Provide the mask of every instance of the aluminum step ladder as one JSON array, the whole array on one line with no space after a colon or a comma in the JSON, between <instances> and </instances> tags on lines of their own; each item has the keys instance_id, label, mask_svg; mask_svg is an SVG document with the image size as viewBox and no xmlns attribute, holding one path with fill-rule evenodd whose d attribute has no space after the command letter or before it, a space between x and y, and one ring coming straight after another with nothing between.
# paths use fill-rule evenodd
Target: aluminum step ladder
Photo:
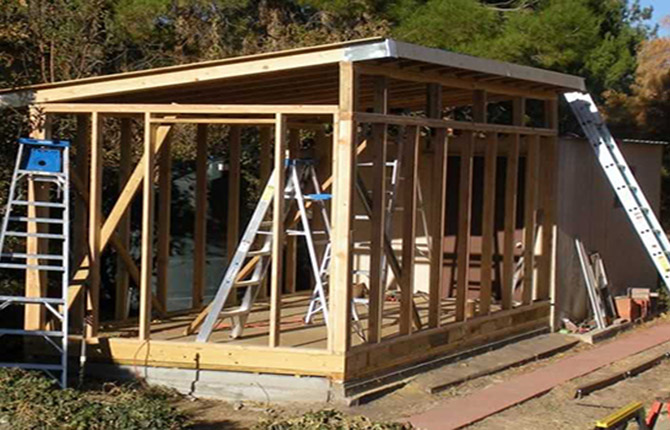
<instances>
[{"instance_id":1,"label":"aluminum step ladder","mask_svg":"<svg viewBox=\"0 0 670 430\"><path fill-rule=\"evenodd\" d=\"M232 318L233 322L231 337L236 338L242 335L246 321L251 311L259 291L265 280L271 261L272 235L271 226L272 225L270 208L273 200L276 176L274 171L270 177L224 276L219 288L210 306L196 339L197 342L207 342L215 328L216 323L223 318ZM317 257L314 245L313 235L322 235L328 240L330 233L330 228L326 214L324 201L330 199L330 194L323 194L318 187L318 181L312 160L287 160L286 173L285 198L287 202L283 216L284 224L295 224L295 228L289 225L285 235L294 236L301 236L305 238L309 255L310 266L315 282L315 293L320 303L326 303L325 291L323 287L321 263ZM325 231L312 231L304 201L313 201L322 206L321 214L326 217L324 221ZM232 309L224 310L224 306L229 295L238 288L245 288L243 299L239 306ZM316 185L315 194L304 194L302 188L310 182ZM296 222L287 222L289 215L294 213L298 214ZM327 325L328 321L327 306L321 309ZM297 212L293 212L293 202L297 203ZM246 280L246 273L252 270L251 277Z\"/></svg>"},{"instance_id":2,"label":"aluminum step ladder","mask_svg":"<svg viewBox=\"0 0 670 430\"><path fill-rule=\"evenodd\" d=\"M670 243L655 215L611 134L598 111L594 101L588 93L572 92L564 95L590 142L598 161L623 207L636 232L662 279L666 287L670 292Z\"/></svg>"},{"instance_id":3,"label":"aluminum step ladder","mask_svg":"<svg viewBox=\"0 0 670 430\"><path fill-rule=\"evenodd\" d=\"M391 170L386 176L388 182L385 220L385 234L389 240L393 237L392 233L393 225L393 216L395 212L400 212L405 210L397 204L397 197L403 178L401 177L402 165L403 143L401 139L397 144L396 157L386 161L386 168ZM419 213L420 227L426 240L427 250L415 244L417 254L430 260L430 252L431 246L426 213L419 179L417 176L417 212ZM362 202L365 213L355 215L354 219L358 221L369 222L371 218L371 191L367 189L361 177L357 174L356 190ZM388 273L390 268L394 273L392 262L387 262L386 253L382 253L382 284L386 289L388 282ZM353 298L355 304L369 305L369 298ZM374 162L362 162L357 164L358 169L374 167ZM369 270L354 270L354 275L362 276L369 278ZM353 246L362 249L369 245L369 241L356 242Z\"/></svg>"},{"instance_id":4,"label":"aluminum step ladder","mask_svg":"<svg viewBox=\"0 0 670 430\"><path fill-rule=\"evenodd\" d=\"M0 362L0 367L15 367L27 369L43 370L57 380L62 388L67 387L68 371L68 317L67 304L69 280L69 225L70 221L69 208L69 142L65 141L22 138L18 140L19 146L0 234L0 269L33 270L43 277L54 271L59 275L60 286L57 297L0 296L0 311L12 305L43 306L53 318L53 327L37 330L0 328L0 335L13 335L43 337L57 352L60 357L57 364ZM48 196L49 200L29 199L28 194L30 187L48 187L43 196ZM30 238L40 240L37 253L30 252L26 244ZM29 223L36 227L36 231L29 230ZM49 215L44 216L43 211L48 211Z\"/></svg>"}]
</instances>

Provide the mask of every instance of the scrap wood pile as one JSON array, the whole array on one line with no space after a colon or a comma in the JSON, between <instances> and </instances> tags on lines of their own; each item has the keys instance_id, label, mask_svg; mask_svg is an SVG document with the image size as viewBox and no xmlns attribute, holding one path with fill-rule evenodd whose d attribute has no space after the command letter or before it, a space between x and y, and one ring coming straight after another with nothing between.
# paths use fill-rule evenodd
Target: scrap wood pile
<instances>
[{"instance_id":1,"label":"scrap wood pile","mask_svg":"<svg viewBox=\"0 0 670 430\"><path fill-rule=\"evenodd\" d=\"M566 331L574 333L585 333L598 329L605 329L613 326L645 319L655 312L659 296L658 292L652 292L650 288L628 288L625 295L615 297L612 291L612 286L608 281L603 260L600 254L596 252L588 254L583 244L579 239L575 239L576 250L578 255L584 281L588 295L590 308L590 318L578 324L567 318L563 318L563 323Z\"/></svg>"}]
</instances>

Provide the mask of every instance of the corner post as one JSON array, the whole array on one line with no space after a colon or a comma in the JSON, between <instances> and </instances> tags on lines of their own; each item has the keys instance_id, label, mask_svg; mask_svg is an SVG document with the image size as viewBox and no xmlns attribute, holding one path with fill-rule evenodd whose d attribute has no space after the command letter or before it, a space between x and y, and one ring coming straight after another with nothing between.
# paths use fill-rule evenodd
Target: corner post
<instances>
[{"instance_id":1,"label":"corner post","mask_svg":"<svg viewBox=\"0 0 670 430\"><path fill-rule=\"evenodd\" d=\"M328 341L329 350L338 353L344 353L350 348L351 338L350 328L351 306L352 255L351 251L352 239L352 215L353 187L355 179L354 156L356 127L353 115L355 110L356 86L355 68L353 62L339 62L339 110L334 119L335 131L333 154L333 193L332 218L333 222L331 238L332 246L330 305L330 319Z\"/></svg>"}]
</instances>

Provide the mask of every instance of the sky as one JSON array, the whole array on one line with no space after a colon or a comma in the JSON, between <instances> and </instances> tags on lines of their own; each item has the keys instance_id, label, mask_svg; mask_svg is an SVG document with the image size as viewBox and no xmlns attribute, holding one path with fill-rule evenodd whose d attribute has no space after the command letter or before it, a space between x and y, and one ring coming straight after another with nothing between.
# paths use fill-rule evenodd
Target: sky
<instances>
[{"instance_id":1,"label":"sky","mask_svg":"<svg viewBox=\"0 0 670 430\"><path fill-rule=\"evenodd\" d=\"M652 20L655 23L660 23L660 20L665 16L670 14L670 0L641 0L640 2L642 6L653 6L654 10ZM670 29L664 28L659 28L659 36L670 36Z\"/></svg>"}]
</instances>

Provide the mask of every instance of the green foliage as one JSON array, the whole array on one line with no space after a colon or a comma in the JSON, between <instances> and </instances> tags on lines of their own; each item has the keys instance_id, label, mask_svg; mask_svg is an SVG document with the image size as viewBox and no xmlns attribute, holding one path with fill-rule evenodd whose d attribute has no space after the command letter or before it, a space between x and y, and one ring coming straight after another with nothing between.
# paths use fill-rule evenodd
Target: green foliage
<instances>
[{"instance_id":1,"label":"green foliage","mask_svg":"<svg viewBox=\"0 0 670 430\"><path fill-rule=\"evenodd\" d=\"M186 418L169 404L174 396L170 392L159 389L141 389L130 386L117 387L113 386L105 391L92 391L82 392L72 389L60 390L53 381L42 375L15 369L0 369L0 419L11 423L11 429L22 430L178 430L185 428Z\"/></svg>"},{"instance_id":2,"label":"green foliage","mask_svg":"<svg viewBox=\"0 0 670 430\"><path fill-rule=\"evenodd\" d=\"M269 418L261 421L252 428L252 430L361 430L409 430L413 428L410 424L390 423L380 423L374 422L363 416L349 417L338 411L332 410L321 410L323 411L309 412L296 418Z\"/></svg>"}]
</instances>

